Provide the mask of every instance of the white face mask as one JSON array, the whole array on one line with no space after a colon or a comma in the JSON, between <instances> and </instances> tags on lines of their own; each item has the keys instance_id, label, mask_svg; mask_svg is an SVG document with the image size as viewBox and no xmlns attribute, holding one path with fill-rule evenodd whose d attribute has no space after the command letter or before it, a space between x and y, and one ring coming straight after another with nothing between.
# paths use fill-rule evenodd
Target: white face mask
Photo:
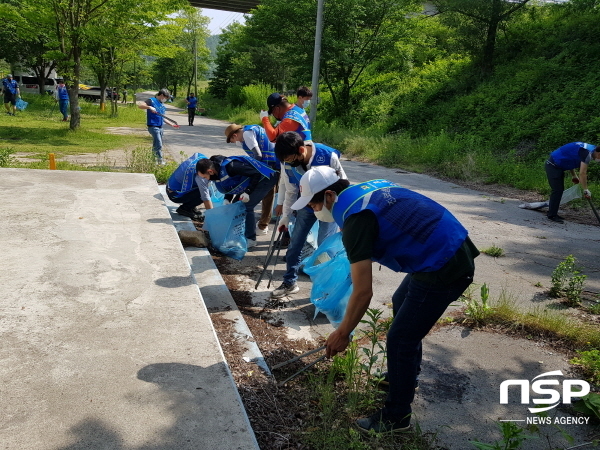
<instances>
[{"instance_id":1,"label":"white face mask","mask_svg":"<svg viewBox=\"0 0 600 450\"><path fill-rule=\"evenodd\" d=\"M238 141L235 141L235 145L239 147L242 147L242 142Z\"/></svg>"},{"instance_id":2,"label":"white face mask","mask_svg":"<svg viewBox=\"0 0 600 450\"><path fill-rule=\"evenodd\" d=\"M312 101L308 100L305 100L303 103L303 108L306 108L310 106L310 102Z\"/></svg>"},{"instance_id":3,"label":"white face mask","mask_svg":"<svg viewBox=\"0 0 600 450\"><path fill-rule=\"evenodd\" d=\"M319 221L326 222L335 222L334 218L331 211L325 206L325 201L321 210L322 211L316 211L314 212L315 216ZM337 195L336 195L333 202L332 207L333 209L333 204L338 201L337 200Z\"/></svg>"}]
</instances>

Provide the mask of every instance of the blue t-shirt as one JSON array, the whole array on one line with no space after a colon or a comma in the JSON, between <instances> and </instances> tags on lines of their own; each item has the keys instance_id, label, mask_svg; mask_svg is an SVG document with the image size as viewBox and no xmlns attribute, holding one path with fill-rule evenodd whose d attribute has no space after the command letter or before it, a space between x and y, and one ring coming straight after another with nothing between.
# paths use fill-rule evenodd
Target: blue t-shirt
<instances>
[{"instance_id":1,"label":"blue t-shirt","mask_svg":"<svg viewBox=\"0 0 600 450\"><path fill-rule=\"evenodd\" d=\"M186 106L189 108L191 108L195 109L198 101L197 97L187 97L186 100L190 103Z\"/></svg>"}]
</instances>

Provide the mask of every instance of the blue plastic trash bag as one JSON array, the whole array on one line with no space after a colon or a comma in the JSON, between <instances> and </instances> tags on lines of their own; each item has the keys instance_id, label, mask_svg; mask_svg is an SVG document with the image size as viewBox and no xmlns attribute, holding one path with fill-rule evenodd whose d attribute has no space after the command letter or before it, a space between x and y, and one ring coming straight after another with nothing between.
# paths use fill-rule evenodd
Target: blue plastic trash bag
<instances>
[{"instance_id":1,"label":"blue plastic trash bag","mask_svg":"<svg viewBox=\"0 0 600 450\"><path fill-rule=\"evenodd\" d=\"M227 256L237 260L242 260L247 251L247 242L245 236L245 205L241 202L237 202L232 204L226 205L211 209L205 211L205 220L203 228L209 232L212 245L219 251Z\"/></svg>"},{"instance_id":2,"label":"blue plastic trash bag","mask_svg":"<svg viewBox=\"0 0 600 450\"><path fill-rule=\"evenodd\" d=\"M20 98L16 101L15 105L16 109L21 111L26 109L28 105L28 102L26 102Z\"/></svg>"},{"instance_id":3,"label":"blue plastic trash bag","mask_svg":"<svg viewBox=\"0 0 600 450\"><path fill-rule=\"evenodd\" d=\"M313 284L310 299L315 306L315 316L320 312L324 313L333 326L337 328L343 319L352 289L350 266L341 238L341 231L324 240L321 244L305 262L304 272L310 276Z\"/></svg>"},{"instance_id":4,"label":"blue plastic trash bag","mask_svg":"<svg viewBox=\"0 0 600 450\"><path fill-rule=\"evenodd\" d=\"M209 191L211 199L211 203L212 202L214 207L221 206L223 205L225 199L225 195L216 189L213 182L209 182Z\"/></svg>"}]
</instances>

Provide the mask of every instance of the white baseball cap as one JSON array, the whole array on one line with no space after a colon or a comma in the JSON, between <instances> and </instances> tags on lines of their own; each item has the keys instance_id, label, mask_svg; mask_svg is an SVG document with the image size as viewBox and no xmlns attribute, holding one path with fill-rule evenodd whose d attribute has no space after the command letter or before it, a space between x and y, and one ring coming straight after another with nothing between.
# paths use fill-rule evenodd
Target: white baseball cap
<instances>
[{"instance_id":1,"label":"white baseball cap","mask_svg":"<svg viewBox=\"0 0 600 450\"><path fill-rule=\"evenodd\" d=\"M327 188L339 180L340 178L334 169L328 166L318 166L308 170L302 177L300 181L300 198L290 207L294 210L298 210L307 206L315 194Z\"/></svg>"}]
</instances>

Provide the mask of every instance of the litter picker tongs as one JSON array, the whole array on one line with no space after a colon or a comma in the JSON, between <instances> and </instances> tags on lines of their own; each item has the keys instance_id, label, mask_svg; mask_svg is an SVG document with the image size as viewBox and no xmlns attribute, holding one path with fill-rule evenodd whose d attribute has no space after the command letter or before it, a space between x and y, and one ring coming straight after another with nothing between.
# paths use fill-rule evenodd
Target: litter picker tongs
<instances>
[{"instance_id":1,"label":"litter picker tongs","mask_svg":"<svg viewBox=\"0 0 600 450\"><path fill-rule=\"evenodd\" d=\"M162 117L170 125L174 128L179 129L180 127L176 121L170 118L163 114L157 112L155 113Z\"/></svg>"},{"instance_id":2,"label":"litter picker tongs","mask_svg":"<svg viewBox=\"0 0 600 450\"><path fill-rule=\"evenodd\" d=\"M267 289L270 287L281 249L281 241L283 232L279 232L277 239L275 241L275 235L277 231L278 226L280 217L278 217L272 234L268 252L263 268L263 270L254 288L257 289L265 274L267 270L273 256L273 255L277 249L277 253L275 258L267 287Z\"/></svg>"},{"instance_id":3,"label":"litter picker tongs","mask_svg":"<svg viewBox=\"0 0 600 450\"><path fill-rule=\"evenodd\" d=\"M276 365L271 368L273 370L283 367L299 360L300 359L326 349L326 345L323 346L307 352L283 362ZM321 361L326 358L326 355L323 355L317 359L304 367L286 379L278 383L278 386L282 386L289 381L293 379L317 363Z\"/></svg>"}]
</instances>

